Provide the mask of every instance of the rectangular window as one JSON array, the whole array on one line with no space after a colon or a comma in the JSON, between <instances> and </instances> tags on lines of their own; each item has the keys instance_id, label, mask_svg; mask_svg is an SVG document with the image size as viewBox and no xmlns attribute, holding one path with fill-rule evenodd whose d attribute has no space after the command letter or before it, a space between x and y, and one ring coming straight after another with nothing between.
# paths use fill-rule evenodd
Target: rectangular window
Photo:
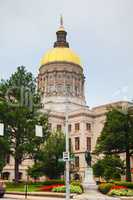
<instances>
[{"instance_id":1,"label":"rectangular window","mask_svg":"<svg viewBox=\"0 0 133 200\"><path fill-rule=\"evenodd\" d=\"M69 124L68 127L68 132L71 132L71 124Z\"/></svg>"},{"instance_id":2,"label":"rectangular window","mask_svg":"<svg viewBox=\"0 0 133 200\"><path fill-rule=\"evenodd\" d=\"M80 125L81 124L77 123L75 125L75 131L79 131L80 129Z\"/></svg>"},{"instance_id":3,"label":"rectangular window","mask_svg":"<svg viewBox=\"0 0 133 200\"><path fill-rule=\"evenodd\" d=\"M79 137L76 137L75 140L75 150L79 150L80 148L80 141Z\"/></svg>"},{"instance_id":4,"label":"rectangular window","mask_svg":"<svg viewBox=\"0 0 133 200\"><path fill-rule=\"evenodd\" d=\"M91 131L91 124L90 123L86 123L86 130Z\"/></svg>"},{"instance_id":5,"label":"rectangular window","mask_svg":"<svg viewBox=\"0 0 133 200\"><path fill-rule=\"evenodd\" d=\"M69 149L70 153L72 149L72 145L71 138L69 138Z\"/></svg>"},{"instance_id":6,"label":"rectangular window","mask_svg":"<svg viewBox=\"0 0 133 200\"><path fill-rule=\"evenodd\" d=\"M75 159L75 167L79 168L79 156L76 156Z\"/></svg>"},{"instance_id":7,"label":"rectangular window","mask_svg":"<svg viewBox=\"0 0 133 200\"><path fill-rule=\"evenodd\" d=\"M57 131L61 131L62 127L60 124L57 124Z\"/></svg>"},{"instance_id":8,"label":"rectangular window","mask_svg":"<svg viewBox=\"0 0 133 200\"><path fill-rule=\"evenodd\" d=\"M51 131L52 129L52 124L50 123L48 123L48 130Z\"/></svg>"},{"instance_id":9,"label":"rectangular window","mask_svg":"<svg viewBox=\"0 0 133 200\"><path fill-rule=\"evenodd\" d=\"M89 137L87 137L87 150L90 151L91 151L91 138Z\"/></svg>"}]
</instances>

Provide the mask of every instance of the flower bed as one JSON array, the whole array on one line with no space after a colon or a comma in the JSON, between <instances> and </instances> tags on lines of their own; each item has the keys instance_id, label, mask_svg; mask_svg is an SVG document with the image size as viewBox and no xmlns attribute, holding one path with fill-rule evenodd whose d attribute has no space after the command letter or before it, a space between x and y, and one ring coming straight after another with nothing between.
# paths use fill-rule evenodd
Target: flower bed
<instances>
[{"instance_id":1,"label":"flower bed","mask_svg":"<svg viewBox=\"0 0 133 200\"><path fill-rule=\"evenodd\" d=\"M124 189L128 189L126 188L128 187L119 185L115 185L111 187L111 190L115 190Z\"/></svg>"},{"instance_id":2,"label":"flower bed","mask_svg":"<svg viewBox=\"0 0 133 200\"><path fill-rule=\"evenodd\" d=\"M107 194L110 196L133 196L133 190L129 189L111 189L109 193Z\"/></svg>"},{"instance_id":3,"label":"flower bed","mask_svg":"<svg viewBox=\"0 0 133 200\"><path fill-rule=\"evenodd\" d=\"M39 191L50 191L54 188L64 186L63 184L52 184L54 185L49 185L41 186L39 189Z\"/></svg>"},{"instance_id":4,"label":"flower bed","mask_svg":"<svg viewBox=\"0 0 133 200\"><path fill-rule=\"evenodd\" d=\"M117 183L115 186L115 183L106 183L99 185L99 191L105 194L108 194L110 196L133 196L133 190L129 188L132 186L132 183L128 183L126 182L121 184L121 182L119 182L120 184L119 186L117 181Z\"/></svg>"},{"instance_id":5,"label":"flower bed","mask_svg":"<svg viewBox=\"0 0 133 200\"><path fill-rule=\"evenodd\" d=\"M48 180L43 182L43 185L47 185L47 186L56 184L60 184L64 185L65 183L65 181L61 179L50 179Z\"/></svg>"}]
</instances>

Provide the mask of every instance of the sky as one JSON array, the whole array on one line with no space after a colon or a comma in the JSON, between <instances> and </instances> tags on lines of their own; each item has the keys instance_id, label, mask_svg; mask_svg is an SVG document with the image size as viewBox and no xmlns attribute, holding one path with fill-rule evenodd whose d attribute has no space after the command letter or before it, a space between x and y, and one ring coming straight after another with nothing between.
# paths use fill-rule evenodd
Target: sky
<instances>
[{"instance_id":1,"label":"sky","mask_svg":"<svg viewBox=\"0 0 133 200\"><path fill-rule=\"evenodd\" d=\"M71 48L80 56L82 63L86 80L85 89L87 105L92 107L121 100L127 100L131 101L133 97L133 49L133 0L51 0L0 0L0 79L8 79L12 73L16 70L17 66L23 65L36 76L38 72L40 59L47 50L52 47L56 37L55 33L59 26L60 13L63 15L65 28L68 33L67 39L69 42Z\"/></svg>"}]
</instances>

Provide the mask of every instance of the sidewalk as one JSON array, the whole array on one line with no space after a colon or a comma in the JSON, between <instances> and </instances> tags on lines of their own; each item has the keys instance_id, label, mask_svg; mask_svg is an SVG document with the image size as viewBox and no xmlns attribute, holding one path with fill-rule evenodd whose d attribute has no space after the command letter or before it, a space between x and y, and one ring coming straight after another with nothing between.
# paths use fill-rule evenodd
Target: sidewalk
<instances>
[{"instance_id":1,"label":"sidewalk","mask_svg":"<svg viewBox=\"0 0 133 200\"><path fill-rule=\"evenodd\" d=\"M40 196L28 196L26 200L65 200L65 198L54 197ZM16 200L25 200L25 196L23 195L19 195L5 194L4 198L6 199L7 197L7 199Z\"/></svg>"},{"instance_id":2,"label":"sidewalk","mask_svg":"<svg viewBox=\"0 0 133 200\"><path fill-rule=\"evenodd\" d=\"M102 194L96 190L87 190L84 194L80 195L79 195L75 198L73 199L76 200L120 200L120 198L110 197L107 196Z\"/></svg>"}]
</instances>

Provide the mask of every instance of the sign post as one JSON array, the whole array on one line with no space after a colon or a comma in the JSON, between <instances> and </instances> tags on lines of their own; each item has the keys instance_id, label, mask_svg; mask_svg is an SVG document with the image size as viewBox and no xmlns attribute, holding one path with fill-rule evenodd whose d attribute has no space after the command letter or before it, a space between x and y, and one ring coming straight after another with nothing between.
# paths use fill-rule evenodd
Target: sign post
<instances>
[{"instance_id":1,"label":"sign post","mask_svg":"<svg viewBox=\"0 0 133 200\"><path fill-rule=\"evenodd\" d=\"M4 124L2 123L0 123L0 136L4 136Z\"/></svg>"},{"instance_id":2,"label":"sign post","mask_svg":"<svg viewBox=\"0 0 133 200\"><path fill-rule=\"evenodd\" d=\"M40 125L36 125L35 128L35 135L38 137L43 137L43 127Z\"/></svg>"},{"instance_id":3,"label":"sign post","mask_svg":"<svg viewBox=\"0 0 133 200\"><path fill-rule=\"evenodd\" d=\"M69 182L70 177L69 170L70 172L69 161L69 140L68 125L68 112L67 103L69 102L66 102L66 106L65 121L65 127L66 141L66 153L65 151L63 156L66 161L66 200L70 200L70 182L69 184L70 180Z\"/></svg>"}]
</instances>

